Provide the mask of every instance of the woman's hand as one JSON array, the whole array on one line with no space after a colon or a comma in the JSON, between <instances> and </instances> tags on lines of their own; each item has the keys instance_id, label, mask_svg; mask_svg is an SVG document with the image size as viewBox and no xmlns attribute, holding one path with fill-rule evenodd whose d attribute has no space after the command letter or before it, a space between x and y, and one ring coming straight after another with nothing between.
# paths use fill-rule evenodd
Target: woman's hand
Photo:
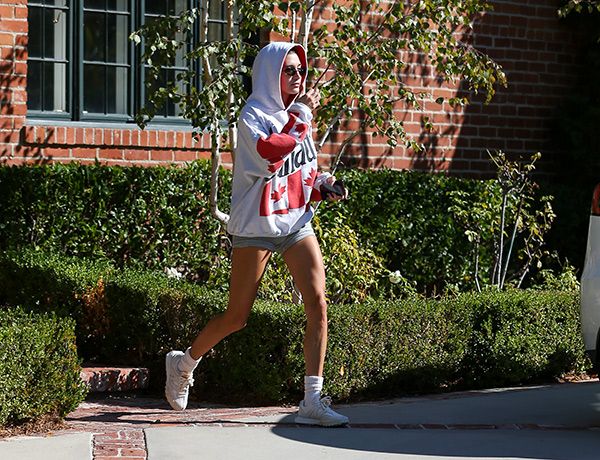
<instances>
[{"instance_id":1,"label":"woman's hand","mask_svg":"<svg viewBox=\"0 0 600 460\"><path fill-rule=\"evenodd\" d=\"M341 194L336 193L332 192L328 194L327 199L329 201L339 201L348 199L348 191L343 185L342 187L343 193ZM326 183L331 186L332 186L336 183L336 179L335 176L331 176L326 179Z\"/></svg>"},{"instance_id":2,"label":"woman's hand","mask_svg":"<svg viewBox=\"0 0 600 460\"><path fill-rule=\"evenodd\" d=\"M316 109L320 104L320 93L318 89L310 89L309 91L297 99L296 102L302 103L308 106L312 110Z\"/></svg>"}]
</instances>

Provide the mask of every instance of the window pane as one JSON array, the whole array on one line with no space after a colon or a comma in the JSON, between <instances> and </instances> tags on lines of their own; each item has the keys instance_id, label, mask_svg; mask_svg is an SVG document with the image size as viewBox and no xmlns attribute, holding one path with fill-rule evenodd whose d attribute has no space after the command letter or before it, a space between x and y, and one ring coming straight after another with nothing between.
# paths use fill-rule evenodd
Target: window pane
<instances>
[{"instance_id":1,"label":"window pane","mask_svg":"<svg viewBox=\"0 0 600 460\"><path fill-rule=\"evenodd\" d=\"M186 63L185 55L188 51L188 47L184 45L177 50L175 58L174 66L185 67ZM186 43L185 34L179 31L176 35L176 40Z\"/></svg>"},{"instance_id":2,"label":"window pane","mask_svg":"<svg viewBox=\"0 0 600 460\"><path fill-rule=\"evenodd\" d=\"M45 9L44 20L44 57L65 60L67 55L66 49L67 29L67 12L59 10Z\"/></svg>"},{"instance_id":3,"label":"window pane","mask_svg":"<svg viewBox=\"0 0 600 460\"><path fill-rule=\"evenodd\" d=\"M84 0L84 9L92 9L106 11L116 11L129 12L129 0Z\"/></svg>"},{"instance_id":4,"label":"window pane","mask_svg":"<svg viewBox=\"0 0 600 460\"><path fill-rule=\"evenodd\" d=\"M84 15L84 59L91 61L105 61L106 30L105 17L105 13L94 13L86 12Z\"/></svg>"},{"instance_id":5,"label":"window pane","mask_svg":"<svg viewBox=\"0 0 600 460\"><path fill-rule=\"evenodd\" d=\"M166 11L165 4L165 0L147 0L145 3L145 8L146 14L159 15L164 15Z\"/></svg>"},{"instance_id":6,"label":"window pane","mask_svg":"<svg viewBox=\"0 0 600 460\"><path fill-rule=\"evenodd\" d=\"M128 114L129 110L129 72L127 68L115 67L107 67L99 65L84 65L84 113L117 114Z\"/></svg>"},{"instance_id":7,"label":"window pane","mask_svg":"<svg viewBox=\"0 0 600 460\"><path fill-rule=\"evenodd\" d=\"M29 6L28 15L28 25L29 29L28 36L28 52L30 57L43 57L42 40L43 31L42 26L42 12L45 11L41 8Z\"/></svg>"},{"instance_id":8,"label":"window pane","mask_svg":"<svg viewBox=\"0 0 600 460\"><path fill-rule=\"evenodd\" d=\"M209 42L222 41L225 39L225 29L224 25L217 23L210 23L208 29L208 35L207 39Z\"/></svg>"},{"instance_id":9,"label":"window pane","mask_svg":"<svg viewBox=\"0 0 600 460\"><path fill-rule=\"evenodd\" d=\"M209 10L209 18L212 19L221 19L221 20L225 18L225 2L221 1L216 1L212 0L214 1L210 1Z\"/></svg>"},{"instance_id":10,"label":"window pane","mask_svg":"<svg viewBox=\"0 0 600 460\"><path fill-rule=\"evenodd\" d=\"M176 74L181 71L171 69L169 70L163 70L159 81L153 80L149 88L146 88L145 93L146 101L145 99L144 104L148 104L148 98L152 92L161 86L165 85L169 82L174 82ZM182 113L178 105L174 103L169 98L157 114L167 117L176 117L181 116ZM177 82L177 86L180 93L183 93L184 86L184 82Z\"/></svg>"},{"instance_id":11,"label":"window pane","mask_svg":"<svg viewBox=\"0 0 600 460\"><path fill-rule=\"evenodd\" d=\"M42 82L41 78L42 74L42 62L29 61L28 64L27 89L27 106L28 110L42 110L42 96L41 92Z\"/></svg>"},{"instance_id":12,"label":"window pane","mask_svg":"<svg viewBox=\"0 0 600 460\"><path fill-rule=\"evenodd\" d=\"M107 69L107 113L112 114L128 114L128 69L116 67L111 67Z\"/></svg>"},{"instance_id":13,"label":"window pane","mask_svg":"<svg viewBox=\"0 0 600 460\"><path fill-rule=\"evenodd\" d=\"M171 15L179 15L180 13L188 8L187 1L188 0L169 0L168 3L169 6L167 14Z\"/></svg>"},{"instance_id":14,"label":"window pane","mask_svg":"<svg viewBox=\"0 0 600 460\"><path fill-rule=\"evenodd\" d=\"M59 112L67 112L66 81L66 64L54 63L43 63L43 110Z\"/></svg>"},{"instance_id":15,"label":"window pane","mask_svg":"<svg viewBox=\"0 0 600 460\"><path fill-rule=\"evenodd\" d=\"M85 0L84 4L84 8L89 9L94 9L105 10L106 8L106 0Z\"/></svg>"},{"instance_id":16,"label":"window pane","mask_svg":"<svg viewBox=\"0 0 600 460\"><path fill-rule=\"evenodd\" d=\"M104 113L104 103L105 83L106 79L105 72L105 67L100 65L88 65L84 65L84 78L82 83L84 87L83 90L84 96L84 113Z\"/></svg>"},{"instance_id":17,"label":"window pane","mask_svg":"<svg viewBox=\"0 0 600 460\"><path fill-rule=\"evenodd\" d=\"M28 16L29 37L28 48L29 57L28 62L28 80L27 84L28 96L27 106L29 110L65 113L69 111L67 87L69 65L67 44L69 23L68 18L69 10L60 8L69 6L67 1L41 1L35 2L30 2Z\"/></svg>"},{"instance_id":18,"label":"window pane","mask_svg":"<svg viewBox=\"0 0 600 460\"><path fill-rule=\"evenodd\" d=\"M145 10L146 14L151 15L159 15L163 16L168 15L175 16L173 15L178 15L189 8L188 0L147 0L145 3Z\"/></svg>"},{"instance_id":19,"label":"window pane","mask_svg":"<svg viewBox=\"0 0 600 460\"><path fill-rule=\"evenodd\" d=\"M172 100L168 99L166 106L163 110L163 114L168 117L172 117L181 116L181 111L178 105L172 102ZM176 75L180 71L172 69L173 70L164 70L163 75L164 80L163 85L167 81L172 82L176 82ZM184 82L178 82L176 83L179 93L183 93L184 87Z\"/></svg>"},{"instance_id":20,"label":"window pane","mask_svg":"<svg viewBox=\"0 0 600 460\"><path fill-rule=\"evenodd\" d=\"M108 62L121 63L127 63L128 59L128 16L108 14L107 18L108 28L108 32L107 36L108 40Z\"/></svg>"},{"instance_id":21,"label":"window pane","mask_svg":"<svg viewBox=\"0 0 600 460\"><path fill-rule=\"evenodd\" d=\"M120 11L127 12L129 9L128 0L107 0L107 9L109 10L116 11Z\"/></svg>"}]
</instances>

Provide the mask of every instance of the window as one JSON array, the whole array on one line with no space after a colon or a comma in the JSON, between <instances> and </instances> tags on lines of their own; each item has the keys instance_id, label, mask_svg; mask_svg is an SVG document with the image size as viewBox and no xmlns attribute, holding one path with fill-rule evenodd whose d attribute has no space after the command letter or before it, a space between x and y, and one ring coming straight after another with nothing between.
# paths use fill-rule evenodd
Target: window
<instances>
[{"instance_id":1,"label":"window","mask_svg":"<svg viewBox=\"0 0 600 460\"><path fill-rule=\"evenodd\" d=\"M66 113L71 110L66 92L69 85L68 75L70 50L67 43L67 35L70 28L70 19L71 15L66 1L48 1L44 4L29 3L28 72L28 109L33 110L50 112L58 114Z\"/></svg>"},{"instance_id":2,"label":"window","mask_svg":"<svg viewBox=\"0 0 600 460\"><path fill-rule=\"evenodd\" d=\"M204 8L204 0L30 0L28 4L29 37L28 78L28 116L35 118L51 118L76 121L97 120L121 122L133 120L134 113L144 104L144 75L145 67L139 64L141 50L130 42L129 34L144 24L165 15L173 15L192 7ZM210 2L209 40L224 38L225 22L224 2ZM185 69L184 53L183 49L173 66L164 68L164 79L171 78L179 71ZM173 103L163 109L163 121L181 122L179 110Z\"/></svg>"},{"instance_id":3,"label":"window","mask_svg":"<svg viewBox=\"0 0 600 460\"><path fill-rule=\"evenodd\" d=\"M80 79L81 109L83 115L96 114L131 115L132 73L131 56L133 52L128 36L132 28L131 11L128 4L129 0L84 0L82 11L82 36L79 41L82 50L81 59L82 79Z\"/></svg>"}]
</instances>

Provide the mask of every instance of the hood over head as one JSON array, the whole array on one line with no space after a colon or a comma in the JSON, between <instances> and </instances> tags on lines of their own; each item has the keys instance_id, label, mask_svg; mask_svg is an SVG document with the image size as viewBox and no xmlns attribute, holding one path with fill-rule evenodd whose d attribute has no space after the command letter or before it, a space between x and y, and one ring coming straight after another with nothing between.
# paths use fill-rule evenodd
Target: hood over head
<instances>
[{"instance_id":1,"label":"hood over head","mask_svg":"<svg viewBox=\"0 0 600 460\"><path fill-rule=\"evenodd\" d=\"M306 52L303 47L299 44L287 42L273 42L262 48L256 57L254 61L252 73L252 93L248 99L248 103L256 104L266 111L271 112L277 112L285 109L286 107L282 98L280 84L280 80L283 64L288 52L292 50L296 52L299 57L302 66L306 68L307 64ZM305 85L306 75L302 76L300 95L305 91Z\"/></svg>"}]
</instances>

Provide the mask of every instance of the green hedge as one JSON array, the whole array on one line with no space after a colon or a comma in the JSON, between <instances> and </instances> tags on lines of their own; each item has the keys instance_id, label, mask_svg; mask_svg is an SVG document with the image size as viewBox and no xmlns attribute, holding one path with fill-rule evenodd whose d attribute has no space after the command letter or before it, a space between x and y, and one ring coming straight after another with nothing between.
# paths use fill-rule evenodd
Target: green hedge
<instances>
[{"instance_id":1,"label":"green hedge","mask_svg":"<svg viewBox=\"0 0 600 460\"><path fill-rule=\"evenodd\" d=\"M0 426L17 424L38 418L44 415L56 415L63 417L78 406L85 396L86 388L80 378L80 368L75 344L74 321L67 318L59 318L54 315L27 314L19 309L0 309Z\"/></svg>"},{"instance_id":2,"label":"green hedge","mask_svg":"<svg viewBox=\"0 0 600 460\"><path fill-rule=\"evenodd\" d=\"M218 223L210 215L208 200L210 185L210 165L205 162L195 162L184 168L165 168L84 166L77 164L60 165L0 167L0 249L15 248L32 245L60 251L70 255L108 258L118 266L131 266L151 268L180 267L188 271L191 277L200 280L208 279L214 265L218 264L219 253L222 242ZM222 206L226 206L229 175L223 174L224 189Z\"/></svg>"},{"instance_id":3,"label":"green hedge","mask_svg":"<svg viewBox=\"0 0 600 460\"><path fill-rule=\"evenodd\" d=\"M391 271L399 270L407 279L416 282L419 292L441 292L449 285L465 290L474 288L473 270L474 252L456 215L458 208L468 210L480 203L500 209L501 196L500 189L495 181L482 181L421 172L381 169L368 171L348 170L336 174L347 182L352 192L351 200L325 207L319 210L325 229L341 219L357 231L362 241L372 247L375 253L382 258L387 269ZM485 222L480 222L481 227L489 232L483 234L480 258L480 275L485 276L489 273L492 261L489 249L494 230ZM456 192L464 192L463 201L456 198Z\"/></svg>"},{"instance_id":4,"label":"green hedge","mask_svg":"<svg viewBox=\"0 0 600 460\"><path fill-rule=\"evenodd\" d=\"M339 399L355 400L362 397L395 396L408 392L436 391L442 388L474 388L492 385L516 384L554 377L566 372L581 370L587 365L579 330L579 297L576 292L556 291L510 291L463 295L435 300L417 297L390 302L369 300L361 303L329 305L330 327L328 357L325 371L327 392ZM139 364L151 367L153 384L156 389L162 388L164 354L169 350L186 346L211 316L226 308L226 295L187 282L171 279L161 274L139 270L107 268L74 258L64 258L33 252L2 253L0 260L0 299L6 303L19 303L25 298L34 309L47 310L57 303L67 306L62 311L78 318L78 339L84 358L132 365ZM299 398L303 374L302 340L304 320L303 307L288 303L257 301L246 328L218 345L205 357L196 375L195 396L202 399L234 401L239 404L292 402ZM80 290L69 294L70 286ZM20 282L25 288L13 290ZM88 317L86 311L96 312Z\"/></svg>"},{"instance_id":5,"label":"green hedge","mask_svg":"<svg viewBox=\"0 0 600 460\"><path fill-rule=\"evenodd\" d=\"M0 167L0 249L20 248L32 245L70 255L109 259L117 267L161 269L176 267L191 281L204 282L224 290L228 281L229 265L229 242L223 228L209 214L208 200L210 167L207 162L196 162L182 168L157 167L153 168L65 165ZM443 175L391 170L367 171L348 170L337 173L349 184L351 199L341 204L325 203L319 207L317 226L328 271L329 293L332 299L342 302L354 302L379 293L387 297L396 289L387 282L388 272L398 270L422 292L441 292L449 285L461 289L473 288L473 247L468 241L452 207L469 208L482 201L490 205L499 202L499 190L495 182L454 178ZM286 292L281 260L271 275L267 274L261 295L263 299L284 300L279 293ZM220 208L228 210L231 171L222 171ZM483 241L479 273L486 274L491 260ZM461 200L455 200L455 192L465 192Z\"/></svg>"}]
</instances>

